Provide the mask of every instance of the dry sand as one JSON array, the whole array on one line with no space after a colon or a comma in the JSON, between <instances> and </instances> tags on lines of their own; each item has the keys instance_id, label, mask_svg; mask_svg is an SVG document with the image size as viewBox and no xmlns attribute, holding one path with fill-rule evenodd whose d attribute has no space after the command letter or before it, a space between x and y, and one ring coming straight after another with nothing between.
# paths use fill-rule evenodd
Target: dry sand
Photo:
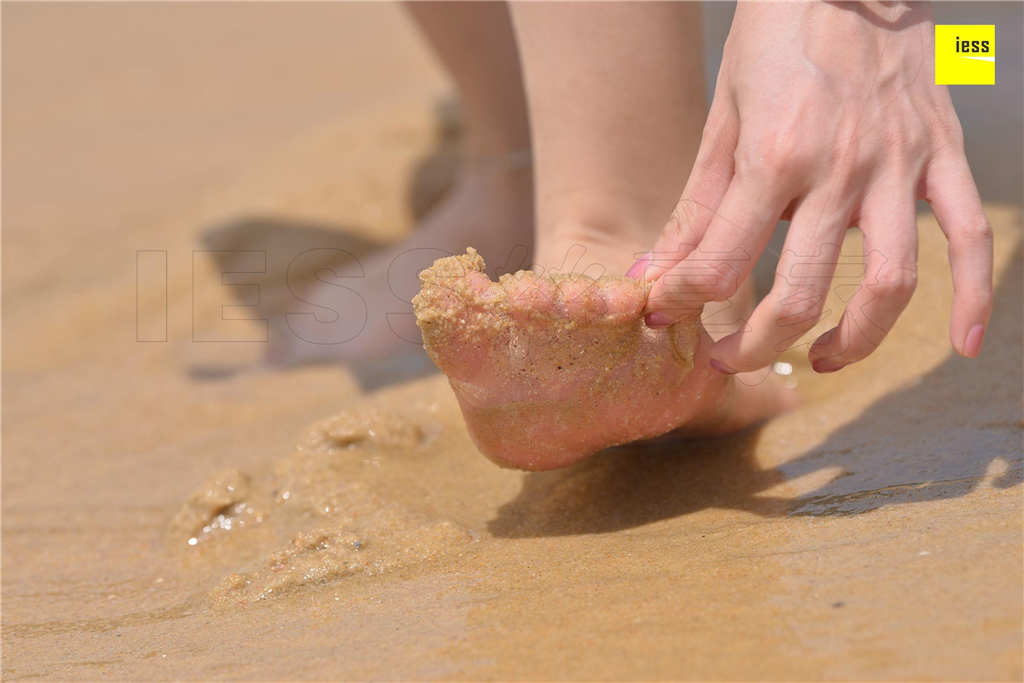
<instances>
[{"instance_id":1,"label":"dry sand","mask_svg":"<svg viewBox=\"0 0 1024 683\"><path fill-rule=\"evenodd\" d=\"M231 293L217 284L213 258L191 253L203 239L259 247L281 237L341 227L362 240L396 240L413 223L406 198L409 172L436 147L431 106L445 85L392 6L262 5L242 12L223 6L129 4L81 7L4 6L3 461L3 676L10 679L377 678L1018 679L1022 678L1021 217L1019 201L990 207L997 249L997 302L982 358L972 362L952 356L947 339L950 286L943 239L931 217L921 217L920 289L892 335L871 359L832 376L816 376L807 369L804 346L785 354L807 405L756 431L724 439L610 451L564 471L525 474L498 469L474 451L444 378L436 375L367 394L348 370L315 367L288 372L259 369L261 342L195 342L192 335L253 335L257 325L220 320ZM136 342L136 250L167 252L167 304L158 272L140 270L139 329L152 334L166 314L168 342ZM834 321L851 287L849 274L837 282L828 317ZM391 43L368 71L366 56L382 35ZM854 234L844 251L854 272L858 244ZM331 22L352 39L338 43Z\"/></svg>"}]
</instances>

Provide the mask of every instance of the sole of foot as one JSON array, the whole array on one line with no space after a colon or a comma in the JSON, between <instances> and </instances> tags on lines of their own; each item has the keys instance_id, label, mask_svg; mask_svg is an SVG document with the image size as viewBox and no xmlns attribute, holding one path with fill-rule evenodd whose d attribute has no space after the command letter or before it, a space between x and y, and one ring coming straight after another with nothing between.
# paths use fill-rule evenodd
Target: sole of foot
<instances>
[{"instance_id":1,"label":"sole of foot","mask_svg":"<svg viewBox=\"0 0 1024 683\"><path fill-rule=\"evenodd\" d=\"M465 254L440 259L420 274L421 291L412 301L427 352L448 377L474 441L483 454L502 466L539 471L567 466L607 447L660 436L674 430L681 435L721 434L741 429L791 406L795 397L772 380L750 387L711 369L707 352L712 342L698 320L657 330L646 327L641 316L648 290L636 280L622 277L592 278L580 275L539 275L528 270L506 275L494 283L486 276L484 259L471 247Z\"/></svg>"}]
</instances>

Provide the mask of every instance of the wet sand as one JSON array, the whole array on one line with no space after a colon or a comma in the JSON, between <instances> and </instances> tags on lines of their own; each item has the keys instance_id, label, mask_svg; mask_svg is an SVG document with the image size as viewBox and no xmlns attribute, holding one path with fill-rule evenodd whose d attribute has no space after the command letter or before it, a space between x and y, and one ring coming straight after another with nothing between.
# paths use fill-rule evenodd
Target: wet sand
<instances>
[{"instance_id":1,"label":"wet sand","mask_svg":"<svg viewBox=\"0 0 1024 683\"><path fill-rule=\"evenodd\" d=\"M947 340L950 286L944 239L931 217L922 214L919 287L913 302L878 354L839 373L821 377L808 370L804 344L784 355L806 405L755 431L720 439L614 449L566 470L528 474L499 469L475 452L445 379L437 374L368 392L360 375L341 368L261 369L260 326L220 317L233 294L219 283L214 258L192 252L218 246L293 249L289 236L341 231L362 247L399 238L412 226L409 175L437 149L435 105L446 86L393 6L261 5L242 16L224 6L106 6L75 9L41 5L4 8L3 400L3 677L81 679L479 679L1021 679L1022 646L1021 265L1020 196L988 205L996 236L997 303L981 359L955 358ZM854 232L823 323L808 338L836 320L859 264ZM265 75L284 68L264 46L279 35L310 86L282 77L284 92L267 89ZM166 300L162 272L136 268L136 250L166 252ZM365 55L380 34L393 44L367 76ZM222 30L235 30L238 65L223 65ZM199 97L213 98L224 119L211 124ZM8 73L12 56L35 63L35 73ZM103 59L137 66L89 76ZM172 49L174 32L190 36L187 57ZM151 85L153 74L180 74L175 87ZM278 91L277 105L245 114ZM331 21L353 39L338 45ZM146 34L158 10L164 30ZM165 319L167 342L136 340L158 336ZM55 12L82 12L71 25ZM264 283L281 276L274 260ZM314 86L335 78L335 92Z\"/></svg>"}]
</instances>

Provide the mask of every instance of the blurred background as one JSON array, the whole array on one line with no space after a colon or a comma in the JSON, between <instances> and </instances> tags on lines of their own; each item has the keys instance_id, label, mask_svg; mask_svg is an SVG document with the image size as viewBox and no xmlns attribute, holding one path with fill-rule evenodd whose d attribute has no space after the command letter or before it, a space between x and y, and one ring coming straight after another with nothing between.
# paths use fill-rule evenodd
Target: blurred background
<instances>
[{"instance_id":1,"label":"blurred background","mask_svg":"<svg viewBox=\"0 0 1024 683\"><path fill-rule=\"evenodd\" d=\"M95 4L5 3L3 7L3 204L5 281L25 269L44 270L49 256L106 240L121 241L169 215L197 205L211 193L263 163L288 143L338 122L396 102L441 101L452 93L446 77L398 4L382 3L137 3ZM953 98L965 128L970 159L985 200L1020 202L1022 182L1021 2L938 2L935 8L938 23L995 23L997 32L997 87L953 87ZM734 5L708 2L704 18L709 85L713 80ZM361 168L336 160L337 184L358 184ZM377 216L335 216L340 224L357 219L402 222L382 208ZM132 260L110 251L109 267L132 266Z\"/></svg>"},{"instance_id":2,"label":"blurred background","mask_svg":"<svg viewBox=\"0 0 1024 683\"><path fill-rule=\"evenodd\" d=\"M294 303L282 266L309 247L343 248L359 257L386 243L400 241L445 191L458 169L459 105L447 76L399 3L74 3L7 3L3 5L3 304L6 360L75 353L68 345L40 345L39 311L65 309L102 310L110 331L127 340L167 340L166 348L198 379L218 379L261 364L266 344L190 344L201 337L242 341L269 337L260 323L224 320L232 315L273 320ZM993 23L997 32L997 86L953 86L953 98L964 127L970 161L985 201L1020 205L1023 184L1022 3L937 2L937 23ZM365 389L433 370L418 344L417 331L408 323L408 359L377 361L355 369ZM710 96L735 4L712 1L703 14L708 89ZM759 290L767 290L785 230L779 230L755 274ZM264 273L237 254L258 249L274 255ZM255 270L253 277L224 281L219 271ZM126 305L124 309L103 304L106 289ZM69 319L64 336L80 337L82 326ZM262 286L258 294L243 287L255 281Z\"/></svg>"}]
</instances>

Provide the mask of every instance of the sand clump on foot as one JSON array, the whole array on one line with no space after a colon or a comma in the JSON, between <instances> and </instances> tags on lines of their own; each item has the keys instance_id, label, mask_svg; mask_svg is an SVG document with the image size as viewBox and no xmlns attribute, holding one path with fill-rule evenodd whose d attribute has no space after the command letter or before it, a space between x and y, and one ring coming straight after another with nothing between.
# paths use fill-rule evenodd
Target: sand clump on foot
<instances>
[{"instance_id":1,"label":"sand clump on foot","mask_svg":"<svg viewBox=\"0 0 1024 683\"><path fill-rule=\"evenodd\" d=\"M634 279L614 277L593 278L574 274L539 275L529 270L503 275L496 284L486 276L484 259L470 247L465 254L440 259L420 274L422 289L412 302L428 353L449 378L475 442L484 454L502 465L531 469L548 469L566 465L605 447L660 435L684 423L693 416L701 384L687 381L691 374L701 331L697 320L662 330L649 329L641 317L648 289Z\"/></svg>"}]
</instances>

